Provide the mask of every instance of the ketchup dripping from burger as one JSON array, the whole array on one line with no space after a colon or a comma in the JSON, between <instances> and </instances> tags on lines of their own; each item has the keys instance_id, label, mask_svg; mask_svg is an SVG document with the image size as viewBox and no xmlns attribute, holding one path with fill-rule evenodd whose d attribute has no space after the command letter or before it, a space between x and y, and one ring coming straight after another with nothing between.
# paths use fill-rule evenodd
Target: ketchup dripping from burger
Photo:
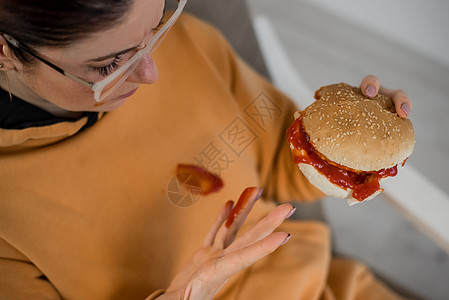
<instances>
[{"instance_id":1,"label":"ketchup dripping from burger","mask_svg":"<svg viewBox=\"0 0 449 300\"><path fill-rule=\"evenodd\" d=\"M292 153L295 164L302 163L308 164L312 166L319 172L326 177L329 181L345 190L352 189L353 191L352 197L358 201L362 201L380 189L379 179L383 178L397 176L397 166L376 171L359 171L353 170L333 162L323 159L321 154L314 148L310 142L310 138L305 131L301 117L297 118L287 131L287 139L294 147Z\"/></svg>"}]
</instances>

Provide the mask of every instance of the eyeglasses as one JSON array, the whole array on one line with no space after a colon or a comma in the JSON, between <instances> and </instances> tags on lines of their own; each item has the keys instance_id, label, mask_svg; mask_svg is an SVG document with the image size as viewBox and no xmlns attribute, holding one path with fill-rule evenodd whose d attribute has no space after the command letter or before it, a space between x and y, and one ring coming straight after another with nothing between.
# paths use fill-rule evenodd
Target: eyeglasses
<instances>
[{"instance_id":1,"label":"eyeglasses","mask_svg":"<svg viewBox=\"0 0 449 300\"><path fill-rule=\"evenodd\" d=\"M187 0L179 0L177 9L169 19L154 35L148 43L148 44L138 51L127 61L110 75L96 83L84 80L64 70L39 56L25 46L21 45L17 40L6 34L2 34L6 40L14 46L21 49L58 72L82 85L91 89L94 93L94 98L98 103L107 97L128 78L140 61L144 56L153 52L157 48L180 15L183 9L186 4Z\"/></svg>"}]
</instances>

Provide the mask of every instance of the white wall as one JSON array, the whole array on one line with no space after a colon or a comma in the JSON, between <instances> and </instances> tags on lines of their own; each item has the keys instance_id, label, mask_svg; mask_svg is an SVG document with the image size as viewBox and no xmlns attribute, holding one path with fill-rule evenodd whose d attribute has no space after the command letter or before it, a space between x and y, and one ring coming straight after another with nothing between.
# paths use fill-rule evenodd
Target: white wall
<instances>
[{"instance_id":1,"label":"white wall","mask_svg":"<svg viewBox=\"0 0 449 300\"><path fill-rule=\"evenodd\" d=\"M370 30L413 48L415 50L433 58L449 66L449 0L443 0L338 0L297 0L304 1L346 19Z\"/></svg>"}]
</instances>

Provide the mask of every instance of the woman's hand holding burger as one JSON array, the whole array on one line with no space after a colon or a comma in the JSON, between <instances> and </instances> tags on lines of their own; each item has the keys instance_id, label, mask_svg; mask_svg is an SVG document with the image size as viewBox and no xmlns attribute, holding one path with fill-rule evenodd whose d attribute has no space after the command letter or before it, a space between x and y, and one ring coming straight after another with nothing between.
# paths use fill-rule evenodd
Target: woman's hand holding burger
<instances>
[{"instance_id":1,"label":"woman's hand holding burger","mask_svg":"<svg viewBox=\"0 0 449 300\"><path fill-rule=\"evenodd\" d=\"M371 98L375 97L379 93L383 94L391 98L395 104L395 108L399 116L403 118L407 118L411 112L412 108L412 104L407 94L402 90L389 89L381 86L380 79L373 75L368 75L363 78L361 83L360 88L364 96Z\"/></svg>"}]
</instances>

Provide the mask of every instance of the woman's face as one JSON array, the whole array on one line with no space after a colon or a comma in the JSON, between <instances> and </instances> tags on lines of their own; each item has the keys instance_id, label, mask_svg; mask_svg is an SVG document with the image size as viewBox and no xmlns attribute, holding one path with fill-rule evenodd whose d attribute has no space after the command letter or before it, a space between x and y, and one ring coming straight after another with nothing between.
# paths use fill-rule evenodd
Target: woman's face
<instances>
[{"instance_id":1,"label":"woman's face","mask_svg":"<svg viewBox=\"0 0 449 300\"><path fill-rule=\"evenodd\" d=\"M88 81L97 82L103 79L124 63L136 52L136 48L148 42L152 35L152 31L157 27L163 15L165 0L134 0L131 10L121 23L112 28L105 31L96 33L81 41L75 42L67 47L59 49L37 49L39 55L66 71ZM31 88L37 95L54 104L64 109L72 111L109 111L117 108L122 105L127 98L133 94L141 83L151 84L155 82L158 76L157 69L149 53L139 63L133 72L122 85L117 88L111 95L99 103L94 100L92 90L64 76L41 62L36 62L36 69L31 72L19 72L18 77L23 83ZM119 57L116 53L122 53Z\"/></svg>"}]
</instances>

